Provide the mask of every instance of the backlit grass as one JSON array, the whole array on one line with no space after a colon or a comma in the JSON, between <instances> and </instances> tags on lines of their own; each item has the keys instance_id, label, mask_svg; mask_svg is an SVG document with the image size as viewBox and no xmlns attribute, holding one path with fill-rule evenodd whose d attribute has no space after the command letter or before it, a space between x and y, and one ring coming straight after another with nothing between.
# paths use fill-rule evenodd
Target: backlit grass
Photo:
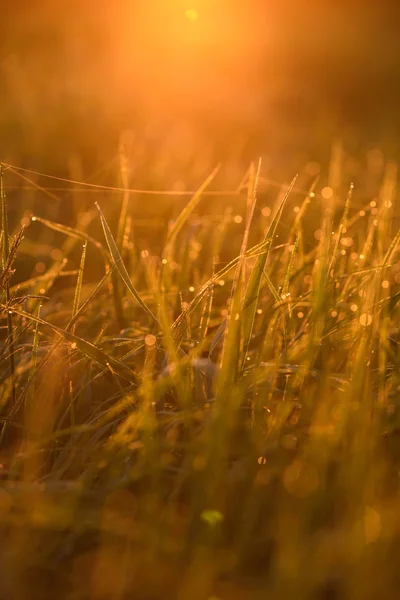
<instances>
[{"instance_id":1,"label":"backlit grass","mask_svg":"<svg viewBox=\"0 0 400 600\"><path fill-rule=\"evenodd\" d=\"M400 537L399 494L399 368L398 335L400 267L395 165L387 164L376 196L361 195L346 175L339 146L334 149L325 182L312 179L304 190L296 179L276 190L263 174L262 162L251 165L240 187L229 198L211 194L219 186L217 167L188 202L157 227L149 222L146 248L138 243L137 220L155 217L144 196L138 205L125 177L120 195L95 203L91 198L73 222L59 223L39 210L30 218L23 217L25 232L8 226L7 170L2 174L0 403L1 407L0 451L1 457L0 517L2 537L0 590L4 598L112 598L216 600L257 598L354 599L395 598L400 583L397 564ZM28 256L42 255L46 233L51 233L46 260L32 274L25 265ZM274 201L264 201L272 189Z\"/></svg>"}]
</instances>

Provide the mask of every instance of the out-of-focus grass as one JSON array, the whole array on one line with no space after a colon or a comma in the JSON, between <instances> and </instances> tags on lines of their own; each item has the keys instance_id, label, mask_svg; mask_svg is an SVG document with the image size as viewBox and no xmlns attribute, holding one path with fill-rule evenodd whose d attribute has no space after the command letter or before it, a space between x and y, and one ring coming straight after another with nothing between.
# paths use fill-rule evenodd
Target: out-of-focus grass
<instances>
[{"instance_id":1,"label":"out-of-focus grass","mask_svg":"<svg viewBox=\"0 0 400 600\"><path fill-rule=\"evenodd\" d=\"M173 222L161 217L161 227L147 223L143 248L136 221L154 217L154 206L131 195L125 168L121 193L99 201L100 211L86 198L84 210L65 225L57 222L42 209L30 224L23 205L24 239L7 227L7 176L2 194L1 346L0 351L1 456L0 525L3 537L0 586L3 598L171 598L200 600L241 598L368 599L397 597L399 536L399 397L398 308L400 273L396 203L396 167L390 163L375 179L377 194L367 195L362 176L354 189L344 168L343 152L336 146L326 179L304 178L276 188L255 164L231 197L202 196L222 184L216 170L192 199L172 211ZM26 266L29 256L35 265L35 254L45 257L33 273Z\"/></svg>"}]
</instances>

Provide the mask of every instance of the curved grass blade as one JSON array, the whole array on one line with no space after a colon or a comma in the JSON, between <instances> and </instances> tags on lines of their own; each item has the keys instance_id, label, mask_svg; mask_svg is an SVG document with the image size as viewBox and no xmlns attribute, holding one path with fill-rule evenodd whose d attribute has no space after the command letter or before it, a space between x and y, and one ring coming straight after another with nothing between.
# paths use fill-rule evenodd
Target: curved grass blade
<instances>
[{"instance_id":1,"label":"curved grass blade","mask_svg":"<svg viewBox=\"0 0 400 600\"><path fill-rule=\"evenodd\" d=\"M113 262L121 278L130 292L144 311L149 316L159 325L158 319L157 318L141 298L139 294L133 285L128 272L124 264L116 243L102 211L98 203L95 204L99 212L102 226L106 240L111 256Z\"/></svg>"},{"instance_id":2,"label":"curved grass blade","mask_svg":"<svg viewBox=\"0 0 400 600\"><path fill-rule=\"evenodd\" d=\"M91 343L77 336L66 330L60 328L38 317L19 309L11 308L12 312L19 316L27 319L39 325L46 326L53 330L56 334L63 338L68 342L72 344L83 354L88 358L97 364L108 369L111 368L114 373L133 384L137 384L138 382L136 375L131 369L117 359L107 354ZM6 306L1 308L7 309Z\"/></svg>"},{"instance_id":3,"label":"curved grass blade","mask_svg":"<svg viewBox=\"0 0 400 600\"><path fill-rule=\"evenodd\" d=\"M81 240L84 242L88 241L92 244L102 252L105 253L103 245L94 238L79 230L75 228L57 223L48 220L37 216L32 216L30 220L39 222L49 228L53 230L73 238Z\"/></svg>"}]
</instances>

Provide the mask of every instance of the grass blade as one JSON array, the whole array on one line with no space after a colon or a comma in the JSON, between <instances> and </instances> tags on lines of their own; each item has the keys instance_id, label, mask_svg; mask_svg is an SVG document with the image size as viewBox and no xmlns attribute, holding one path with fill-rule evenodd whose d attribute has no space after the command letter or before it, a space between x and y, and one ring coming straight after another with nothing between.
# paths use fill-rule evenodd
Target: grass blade
<instances>
[{"instance_id":1,"label":"grass blade","mask_svg":"<svg viewBox=\"0 0 400 600\"><path fill-rule=\"evenodd\" d=\"M40 325L48 327L70 344L73 344L75 348L92 361L97 364L108 369L112 369L114 373L133 384L137 384L138 380L134 372L122 362L107 354L90 342L79 337L64 329L58 327L40 318L17 308L13 308L12 312L17 315Z\"/></svg>"},{"instance_id":2,"label":"grass blade","mask_svg":"<svg viewBox=\"0 0 400 600\"><path fill-rule=\"evenodd\" d=\"M38 216L31 216L31 221L38 222L55 231L76 239L81 240L84 242L88 241L101 251L104 253L104 249L101 243L92 237L86 234L75 228L64 225L47 220Z\"/></svg>"},{"instance_id":3,"label":"grass blade","mask_svg":"<svg viewBox=\"0 0 400 600\"><path fill-rule=\"evenodd\" d=\"M265 248L257 260L252 272L244 295L243 304L244 318L243 323L244 341L245 347L247 350L251 337L257 308L257 304L263 275L277 227L286 202L290 195L297 178L296 176L292 181L284 195L275 215L267 231L265 238Z\"/></svg>"},{"instance_id":4,"label":"grass blade","mask_svg":"<svg viewBox=\"0 0 400 600\"><path fill-rule=\"evenodd\" d=\"M83 277L86 255L87 245L87 241L84 242L81 259L75 291L74 298L72 314L72 318L74 318L78 311L80 300L82 287ZM75 323L71 329L71 333L75 334Z\"/></svg>"},{"instance_id":5,"label":"grass blade","mask_svg":"<svg viewBox=\"0 0 400 600\"><path fill-rule=\"evenodd\" d=\"M102 211L98 203L95 203L100 214L101 222L108 247L114 264L121 278L130 292L147 315L149 316L158 324L158 319L144 302L135 288L132 282L128 272L124 264L116 243L113 237L110 229Z\"/></svg>"}]
</instances>

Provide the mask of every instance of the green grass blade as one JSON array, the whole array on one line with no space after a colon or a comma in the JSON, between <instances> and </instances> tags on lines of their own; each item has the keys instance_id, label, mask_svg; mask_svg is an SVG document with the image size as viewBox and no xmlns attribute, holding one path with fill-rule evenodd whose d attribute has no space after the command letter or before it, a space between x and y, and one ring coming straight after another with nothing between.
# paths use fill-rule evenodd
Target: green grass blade
<instances>
[{"instance_id":1,"label":"green grass blade","mask_svg":"<svg viewBox=\"0 0 400 600\"><path fill-rule=\"evenodd\" d=\"M187 308L176 319L172 326L175 338L176 339L182 335L182 329L187 318L194 312L210 289L219 280L229 273L232 269L236 267L243 258L242 256L237 256L206 281L192 300ZM245 258L252 258L263 254L266 246L269 245L271 240L268 238L263 242L253 247L246 251Z\"/></svg>"},{"instance_id":2,"label":"green grass blade","mask_svg":"<svg viewBox=\"0 0 400 600\"><path fill-rule=\"evenodd\" d=\"M72 318L74 318L78 312L81 294L83 280L83 276L86 256L87 244L86 240L83 247L78 275L75 291L74 298L72 314ZM75 323L71 329L71 333L75 334Z\"/></svg>"},{"instance_id":3,"label":"green grass blade","mask_svg":"<svg viewBox=\"0 0 400 600\"><path fill-rule=\"evenodd\" d=\"M77 336L66 330L58 327L40 318L17 308L13 308L12 312L17 315L45 327L48 327L70 344L93 362L101 366L111 370L116 374L129 382L136 385L138 381L134 371L117 359L109 355L101 350L93 344L86 340Z\"/></svg>"},{"instance_id":4,"label":"green grass blade","mask_svg":"<svg viewBox=\"0 0 400 600\"><path fill-rule=\"evenodd\" d=\"M340 241L342 236L343 230L347 225L347 219L353 192L354 186L355 185L351 184L349 189L343 214L339 225L339 229L336 238L335 244L333 249L329 266L328 271L328 276L331 274L336 262L337 258Z\"/></svg>"},{"instance_id":5,"label":"green grass blade","mask_svg":"<svg viewBox=\"0 0 400 600\"><path fill-rule=\"evenodd\" d=\"M113 262L121 278L129 291L136 300L140 306L149 317L159 325L157 318L141 298L134 286L127 270L123 262L122 258L107 222L99 205L96 202L96 205L100 215L101 222L106 240Z\"/></svg>"},{"instance_id":6,"label":"green grass blade","mask_svg":"<svg viewBox=\"0 0 400 600\"><path fill-rule=\"evenodd\" d=\"M244 313L243 322L244 340L245 348L247 348L252 334L262 279L276 230L286 202L290 195L297 178L296 176L292 181L284 195L284 196L268 229L265 238L265 248L259 257L258 257L249 279L243 300L243 309Z\"/></svg>"}]
</instances>

